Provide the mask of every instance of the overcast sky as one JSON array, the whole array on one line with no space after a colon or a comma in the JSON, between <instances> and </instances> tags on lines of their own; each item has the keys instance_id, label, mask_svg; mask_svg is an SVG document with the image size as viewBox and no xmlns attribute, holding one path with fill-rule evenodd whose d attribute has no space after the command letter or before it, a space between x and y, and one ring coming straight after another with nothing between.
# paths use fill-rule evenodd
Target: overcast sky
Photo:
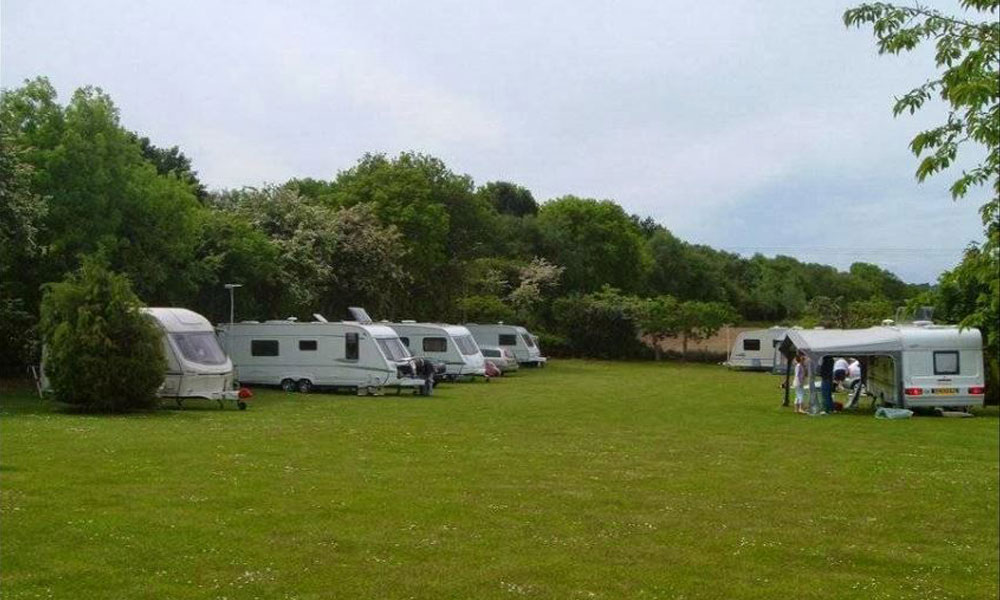
<instances>
[{"instance_id":1,"label":"overcast sky","mask_svg":"<svg viewBox=\"0 0 1000 600\"><path fill-rule=\"evenodd\" d=\"M917 184L908 142L917 131L942 119L943 109L892 119L892 100L933 75L932 53L878 57L870 31L845 29L840 18L848 3L797 0L689 2L638 1L596 2L433 1L413 2L186 2L2 0L1 84L8 89L33 76L48 75L65 103L74 88L90 84L104 88L120 108L123 124L163 146L179 145L209 187L237 187L306 176L329 179L367 152L421 151L441 158L454 171L471 175L478 184L504 179L528 187L540 201L567 194L615 200L630 212L653 217L683 239L743 253L783 254L845 268L857 259L880 264L912 282L927 282L957 263L967 242L981 239L981 190L957 204L947 195L954 173ZM953 5L939 0L930 4L953 11Z\"/></svg>"}]
</instances>

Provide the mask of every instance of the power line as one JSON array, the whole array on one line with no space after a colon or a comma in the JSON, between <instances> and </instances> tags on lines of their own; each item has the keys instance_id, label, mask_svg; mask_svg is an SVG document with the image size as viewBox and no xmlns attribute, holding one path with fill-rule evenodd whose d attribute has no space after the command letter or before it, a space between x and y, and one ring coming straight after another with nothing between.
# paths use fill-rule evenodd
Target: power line
<instances>
[{"instance_id":1,"label":"power line","mask_svg":"<svg viewBox=\"0 0 1000 600\"><path fill-rule=\"evenodd\" d=\"M937 254L951 254L964 252L966 248L879 248L837 247L814 247L778 246L731 246L721 248L722 250L739 253L746 252L792 252L810 254L820 253L831 254L914 254L925 255L930 253Z\"/></svg>"}]
</instances>

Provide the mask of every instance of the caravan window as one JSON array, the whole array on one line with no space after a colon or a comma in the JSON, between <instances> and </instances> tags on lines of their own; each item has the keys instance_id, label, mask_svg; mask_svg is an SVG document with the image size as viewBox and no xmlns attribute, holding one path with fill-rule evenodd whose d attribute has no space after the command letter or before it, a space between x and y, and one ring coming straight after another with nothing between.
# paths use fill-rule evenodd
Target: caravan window
<instances>
[{"instance_id":1,"label":"caravan window","mask_svg":"<svg viewBox=\"0 0 1000 600\"><path fill-rule=\"evenodd\" d=\"M279 344L278 340L251 340L251 356L279 356Z\"/></svg>"},{"instance_id":2,"label":"caravan window","mask_svg":"<svg viewBox=\"0 0 1000 600\"><path fill-rule=\"evenodd\" d=\"M760 339L743 339L743 351L759 351L761 347Z\"/></svg>"},{"instance_id":3,"label":"caravan window","mask_svg":"<svg viewBox=\"0 0 1000 600\"><path fill-rule=\"evenodd\" d=\"M522 333L522 337L526 344L529 348L533 348L535 345L534 341L531 336L527 333Z\"/></svg>"},{"instance_id":4,"label":"caravan window","mask_svg":"<svg viewBox=\"0 0 1000 600\"><path fill-rule=\"evenodd\" d=\"M428 337L423 339L422 346L424 352L447 352L447 342L446 338L440 337Z\"/></svg>"},{"instance_id":5,"label":"caravan window","mask_svg":"<svg viewBox=\"0 0 1000 600\"><path fill-rule=\"evenodd\" d=\"M454 338L456 344L463 355L474 355L478 353L479 349L471 336L467 335L463 335Z\"/></svg>"},{"instance_id":6,"label":"caravan window","mask_svg":"<svg viewBox=\"0 0 1000 600\"><path fill-rule=\"evenodd\" d=\"M227 357L220 347L214 333L208 332L199 332L197 333L175 333L171 335L182 356L189 361L201 364L212 365L217 365L225 363Z\"/></svg>"},{"instance_id":7,"label":"caravan window","mask_svg":"<svg viewBox=\"0 0 1000 600\"><path fill-rule=\"evenodd\" d=\"M399 338L402 344L408 348L409 348L410 344L410 341L408 337L401 337Z\"/></svg>"},{"instance_id":8,"label":"caravan window","mask_svg":"<svg viewBox=\"0 0 1000 600\"><path fill-rule=\"evenodd\" d=\"M359 333L345 333L345 358L349 360L357 360L359 357Z\"/></svg>"},{"instance_id":9,"label":"caravan window","mask_svg":"<svg viewBox=\"0 0 1000 600\"><path fill-rule=\"evenodd\" d=\"M403 361L410 358L410 354L407 349L403 346L399 339L393 338L377 338L376 341L386 358L393 361Z\"/></svg>"},{"instance_id":10,"label":"caravan window","mask_svg":"<svg viewBox=\"0 0 1000 600\"><path fill-rule=\"evenodd\" d=\"M315 340L299 340L299 351L316 351L318 346L317 341Z\"/></svg>"},{"instance_id":11,"label":"caravan window","mask_svg":"<svg viewBox=\"0 0 1000 600\"><path fill-rule=\"evenodd\" d=\"M516 346L517 342L516 335L510 334L499 334L499 346Z\"/></svg>"},{"instance_id":12,"label":"caravan window","mask_svg":"<svg viewBox=\"0 0 1000 600\"><path fill-rule=\"evenodd\" d=\"M934 367L934 375L956 375L960 373L959 364L959 353L956 351L936 351L933 353Z\"/></svg>"}]
</instances>

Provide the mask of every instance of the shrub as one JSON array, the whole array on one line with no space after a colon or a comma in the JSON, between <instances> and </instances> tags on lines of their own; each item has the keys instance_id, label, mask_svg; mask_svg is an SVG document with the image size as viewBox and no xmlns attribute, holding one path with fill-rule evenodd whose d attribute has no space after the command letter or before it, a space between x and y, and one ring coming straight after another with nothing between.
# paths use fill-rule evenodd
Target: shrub
<instances>
[{"instance_id":1,"label":"shrub","mask_svg":"<svg viewBox=\"0 0 1000 600\"><path fill-rule=\"evenodd\" d=\"M150 407L156 404L156 392L164 379L166 368L160 333L153 321L141 312L141 303L132 291L129 281L125 276L111 272L101 259L84 259L82 267L62 282L47 285L42 303L40 328L45 349L45 367L55 398L59 401L100 412L119 412L131 409Z\"/></svg>"}]
</instances>

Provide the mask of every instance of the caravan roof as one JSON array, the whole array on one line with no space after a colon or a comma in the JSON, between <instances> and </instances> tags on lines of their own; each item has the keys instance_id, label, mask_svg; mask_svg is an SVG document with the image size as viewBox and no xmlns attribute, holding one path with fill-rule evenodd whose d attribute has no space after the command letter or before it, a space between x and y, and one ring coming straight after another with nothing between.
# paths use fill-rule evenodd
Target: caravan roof
<instances>
[{"instance_id":1,"label":"caravan roof","mask_svg":"<svg viewBox=\"0 0 1000 600\"><path fill-rule=\"evenodd\" d=\"M976 329L961 330L956 326L927 325L923 326L882 326L865 329L845 330L789 330L781 346L782 352L789 357L793 356L796 350L802 350L813 358L835 355L897 355L905 349L930 348L938 347L944 342L949 348L962 349L981 349L981 333Z\"/></svg>"},{"instance_id":2,"label":"caravan roof","mask_svg":"<svg viewBox=\"0 0 1000 600\"><path fill-rule=\"evenodd\" d=\"M167 307L147 307L142 311L152 316L158 321L166 332L171 333L215 331L213 327L209 321L201 315L188 309Z\"/></svg>"}]
</instances>

